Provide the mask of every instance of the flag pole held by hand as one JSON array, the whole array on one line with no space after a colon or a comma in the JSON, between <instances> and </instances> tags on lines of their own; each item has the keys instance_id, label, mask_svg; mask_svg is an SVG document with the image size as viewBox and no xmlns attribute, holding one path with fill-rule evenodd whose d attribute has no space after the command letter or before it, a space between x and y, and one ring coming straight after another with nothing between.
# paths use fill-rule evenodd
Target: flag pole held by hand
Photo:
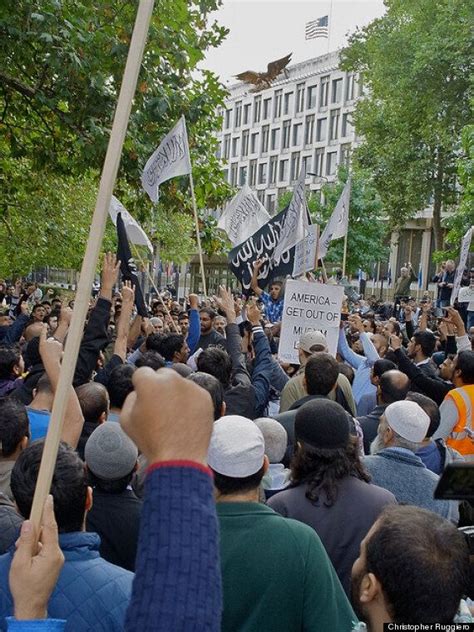
<instances>
[{"instance_id":1,"label":"flag pole held by hand","mask_svg":"<svg viewBox=\"0 0 474 632\"><path fill-rule=\"evenodd\" d=\"M61 368L58 386L54 400L47 436L45 442L30 518L39 532L44 504L51 486L63 424L69 389L72 383L89 302L90 294L109 209L112 194L120 161L125 136L151 18L155 0L140 0L112 128L100 182L98 194L80 276L73 315Z\"/></svg>"}]
</instances>

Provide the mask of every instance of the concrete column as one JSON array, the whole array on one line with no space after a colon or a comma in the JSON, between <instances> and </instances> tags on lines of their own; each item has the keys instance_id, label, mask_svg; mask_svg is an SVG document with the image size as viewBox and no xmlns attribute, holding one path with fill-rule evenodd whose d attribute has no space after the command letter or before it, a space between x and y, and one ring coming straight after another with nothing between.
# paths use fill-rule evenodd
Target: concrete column
<instances>
[{"instance_id":1,"label":"concrete column","mask_svg":"<svg viewBox=\"0 0 474 632\"><path fill-rule=\"evenodd\" d=\"M423 279L423 284L422 289L424 290L427 288L430 281L429 276L430 257L431 237L431 230L430 228L423 231L421 251L420 259L422 271Z\"/></svg>"},{"instance_id":2,"label":"concrete column","mask_svg":"<svg viewBox=\"0 0 474 632\"><path fill-rule=\"evenodd\" d=\"M392 287L396 280L397 280L399 271L397 269L398 249L399 231L393 231L391 235L391 239L389 261L389 268L391 272L392 282Z\"/></svg>"}]
</instances>

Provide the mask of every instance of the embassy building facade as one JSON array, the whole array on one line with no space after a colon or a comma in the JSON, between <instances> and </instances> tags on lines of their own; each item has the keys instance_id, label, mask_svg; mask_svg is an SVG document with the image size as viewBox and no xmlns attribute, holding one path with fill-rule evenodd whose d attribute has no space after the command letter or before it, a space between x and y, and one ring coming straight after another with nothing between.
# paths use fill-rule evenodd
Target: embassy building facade
<instances>
[{"instance_id":1,"label":"embassy building facade","mask_svg":"<svg viewBox=\"0 0 474 632\"><path fill-rule=\"evenodd\" d=\"M339 69L339 52L333 52L287 67L270 88L257 93L251 93L251 85L240 82L228 87L229 93L225 109L221 111L223 122L221 130L218 134L219 152L227 182L239 188L247 182L270 214L274 215L278 208L278 199L295 185L303 164L307 174L306 185L310 191L317 191L326 183L335 181L339 164L349 165L351 153L358 141L352 122L352 115L357 101L363 94L363 86L357 75ZM399 232L392 233L390 261L382 263L381 270L384 275L390 268L392 277L396 277L401 266L410 260L416 272L421 262L424 279L428 280L434 271L431 262L432 241L431 236L431 209L423 210Z\"/></svg>"}]
</instances>

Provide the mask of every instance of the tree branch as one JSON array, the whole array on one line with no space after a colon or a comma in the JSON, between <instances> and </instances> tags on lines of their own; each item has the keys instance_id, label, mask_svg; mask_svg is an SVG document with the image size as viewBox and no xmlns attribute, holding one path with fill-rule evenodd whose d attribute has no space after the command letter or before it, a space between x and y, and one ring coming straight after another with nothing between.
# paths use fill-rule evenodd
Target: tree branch
<instances>
[{"instance_id":1,"label":"tree branch","mask_svg":"<svg viewBox=\"0 0 474 632\"><path fill-rule=\"evenodd\" d=\"M0 82L7 86L8 86L23 95L27 97L32 98L36 95L36 90L1 70L0 71Z\"/></svg>"}]
</instances>

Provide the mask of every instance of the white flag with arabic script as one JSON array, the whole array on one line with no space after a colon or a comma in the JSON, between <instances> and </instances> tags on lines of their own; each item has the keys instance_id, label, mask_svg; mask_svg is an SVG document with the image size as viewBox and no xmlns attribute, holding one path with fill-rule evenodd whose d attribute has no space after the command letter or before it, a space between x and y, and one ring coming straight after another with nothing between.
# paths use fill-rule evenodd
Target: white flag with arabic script
<instances>
[{"instance_id":1,"label":"white flag with arabic script","mask_svg":"<svg viewBox=\"0 0 474 632\"><path fill-rule=\"evenodd\" d=\"M221 216L218 223L218 228L222 229L226 232L233 247L243 242L257 231L270 220L270 216L255 194L249 186L245 184L227 206Z\"/></svg>"},{"instance_id":2,"label":"white flag with arabic script","mask_svg":"<svg viewBox=\"0 0 474 632\"><path fill-rule=\"evenodd\" d=\"M191 165L188 142L186 127L184 116L183 115L173 129L169 132L155 152L151 155L146 164L141 177L142 186L153 202L157 202L159 195L158 187L163 182L174 177L184 175L191 173Z\"/></svg>"}]
</instances>

